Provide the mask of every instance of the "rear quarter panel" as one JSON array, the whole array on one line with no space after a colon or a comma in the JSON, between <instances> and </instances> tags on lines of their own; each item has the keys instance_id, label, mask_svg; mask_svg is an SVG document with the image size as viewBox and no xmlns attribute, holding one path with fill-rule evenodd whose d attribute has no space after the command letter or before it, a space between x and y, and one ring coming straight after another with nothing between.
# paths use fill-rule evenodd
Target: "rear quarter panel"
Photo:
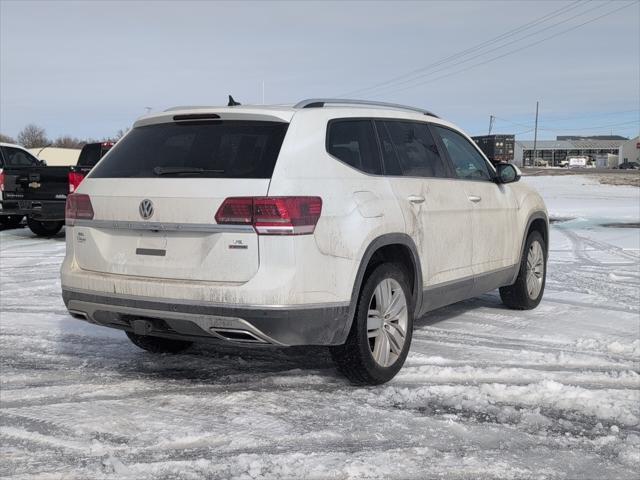
<instances>
[{"instance_id":1,"label":"rear quarter panel","mask_svg":"<svg viewBox=\"0 0 640 480\"><path fill-rule=\"evenodd\" d=\"M300 268L298 273L301 288L320 289L327 292L329 297L346 301L350 299L359 264L369 244L376 238L390 232L405 233L405 222L389 183L384 177L365 174L354 169L328 154L325 147L326 127L330 119L347 117L352 115L336 115L332 109L310 109L297 112L292 120L269 187L269 196L292 195L308 195L321 197L323 201L322 214L314 233L315 252L296 251Z\"/></svg>"}]
</instances>

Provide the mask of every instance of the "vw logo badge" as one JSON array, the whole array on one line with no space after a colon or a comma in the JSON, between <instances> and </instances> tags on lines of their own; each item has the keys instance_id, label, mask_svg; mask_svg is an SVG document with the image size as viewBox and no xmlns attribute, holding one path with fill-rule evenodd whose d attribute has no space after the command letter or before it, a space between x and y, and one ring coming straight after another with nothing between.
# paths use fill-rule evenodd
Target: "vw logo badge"
<instances>
[{"instance_id":1,"label":"vw logo badge","mask_svg":"<svg viewBox=\"0 0 640 480\"><path fill-rule=\"evenodd\" d=\"M146 220L152 217L154 213L154 208L153 203L150 199L145 199L140 203L139 208L139 213L142 218Z\"/></svg>"}]
</instances>

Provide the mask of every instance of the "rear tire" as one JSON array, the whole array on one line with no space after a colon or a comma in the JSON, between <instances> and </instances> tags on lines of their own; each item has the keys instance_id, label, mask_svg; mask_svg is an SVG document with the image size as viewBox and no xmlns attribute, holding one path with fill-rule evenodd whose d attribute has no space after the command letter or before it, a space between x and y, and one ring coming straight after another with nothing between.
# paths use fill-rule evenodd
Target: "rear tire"
<instances>
[{"instance_id":1,"label":"rear tire","mask_svg":"<svg viewBox=\"0 0 640 480\"><path fill-rule=\"evenodd\" d=\"M414 304L409 286L408 274L401 265L388 263L377 266L366 279L360 293L351 329L345 344L330 348L331 355L339 370L343 374L353 383L363 385L375 385L384 383L392 379L402 367L408 354L412 337Z\"/></svg>"},{"instance_id":2,"label":"rear tire","mask_svg":"<svg viewBox=\"0 0 640 480\"><path fill-rule=\"evenodd\" d=\"M64 225L64 221L39 221L27 216L27 224L30 230L36 235L42 237L50 237L55 235L61 230Z\"/></svg>"},{"instance_id":3,"label":"rear tire","mask_svg":"<svg viewBox=\"0 0 640 480\"><path fill-rule=\"evenodd\" d=\"M500 288L499 292L503 303L510 308L520 310L525 310L532 309L538 306L542 298L546 281L546 268L547 252L545 243L541 234L536 231L532 231L527 238L516 281L512 285Z\"/></svg>"},{"instance_id":4,"label":"rear tire","mask_svg":"<svg viewBox=\"0 0 640 480\"><path fill-rule=\"evenodd\" d=\"M0 217L0 224L6 228L11 229L19 227L21 223L25 216L19 215L4 215Z\"/></svg>"},{"instance_id":5,"label":"rear tire","mask_svg":"<svg viewBox=\"0 0 640 480\"><path fill-rule=\"evenodd\" d=\"M178 353L185 350L191 346L193 342L144 335L140 335L130 332L126 332L126 334L133 344L134 344L140 348L153 353Z\"/></svg>"}]
</instances>

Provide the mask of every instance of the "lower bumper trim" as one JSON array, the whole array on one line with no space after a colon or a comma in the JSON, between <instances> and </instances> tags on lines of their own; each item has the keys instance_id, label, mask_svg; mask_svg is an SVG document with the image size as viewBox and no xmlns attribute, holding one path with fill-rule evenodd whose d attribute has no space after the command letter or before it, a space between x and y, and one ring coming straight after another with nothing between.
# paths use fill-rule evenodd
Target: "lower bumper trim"
<instances>
[{"instance_id":1,"label":"lower bumper trim","mask_svg":"<svg viewBox=\"0 0 640 480\"><path fill-rule=\"evenodd\" d=\"M115 298L102 294L93 294L63 289L63 299L72 316L100 325L134 332L136 320L146 320L151 326L148 334L173 338L189 339L197 341L220 340L238 343L265 344L282 346L305 345L340 345L346 340L345 326L348 322L349 304L338 306L331 304L325 307L315 305L309 308L296 307L272 309L244 308L236 306L228 306L163 302L119 295Z\"/></svg>"}]
</instances>

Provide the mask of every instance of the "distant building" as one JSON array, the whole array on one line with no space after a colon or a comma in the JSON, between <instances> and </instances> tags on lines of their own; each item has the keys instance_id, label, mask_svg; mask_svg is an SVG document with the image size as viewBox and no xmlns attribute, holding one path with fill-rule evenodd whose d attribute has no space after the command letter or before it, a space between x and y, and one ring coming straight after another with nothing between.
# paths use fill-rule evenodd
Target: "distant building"
<instances>
[{"instance_id":1,"label":"distant building","mask_svg":"<svg viewBox=\"0 0 640 480\"><path fill-rule=\"evenodd\" d=\"M620 148L619 157L619 163L630 162L636 162L640 163L640 136L638 136L625 142L624 142Z\"/></svg>"},{"instance_id":2,"label":"distant building","mask_svg":"<svg viewBox=\"0 0 640 480\"><path fill-rule=\"evenodd\" d=\"M628 138L623 136L615 135L606 135L584 136L580 136L562 135L556 137L556 140L624 140L628 140Z\"/></svg>"},{"instance_id":3,"label":"distant building","mask_svg":"<svg viewBox=\"0 0 640 480\"><path fill-rule=\"evenodd\" d=\"M485 136L474 136L472 138L489 159L492 163L511 162L514 157L514 145L515 139L514 135L487 135Z\"/></svg>"},{"instance_id":4,"label":"distant building","mask_svg":"<svg viewBox=\"0 0 640 480\"><path fill-rule=\"evenodd\" d=\"M610 139L579 137L571 137L578 139L569 140L565 139L551 140L541 140L537 141L534 154L534 141L529 141L515 140L514 157L513 162L519 166L539 166L543 165L552 166L563 166L569 162L571 158L587 157L590 164L602 166L617 166L618 160L612 159L610 155L619 156L621 148L628 143L638 143L632 140L615 136L615 139Z\"/></svg>"},{"instance_id":5,"label":"distant building","mask_svg":"<svg viewBox=\"0 0 640 480\"><path fill-rule=\"evenodd\" d=\"M32 148L27 150L41 160L45 160L48 166L67 166L76 165L78 159L81 151L80 149L76 149L52 147L42 147L38 148Z\"/></svg>"}]
</instances>

